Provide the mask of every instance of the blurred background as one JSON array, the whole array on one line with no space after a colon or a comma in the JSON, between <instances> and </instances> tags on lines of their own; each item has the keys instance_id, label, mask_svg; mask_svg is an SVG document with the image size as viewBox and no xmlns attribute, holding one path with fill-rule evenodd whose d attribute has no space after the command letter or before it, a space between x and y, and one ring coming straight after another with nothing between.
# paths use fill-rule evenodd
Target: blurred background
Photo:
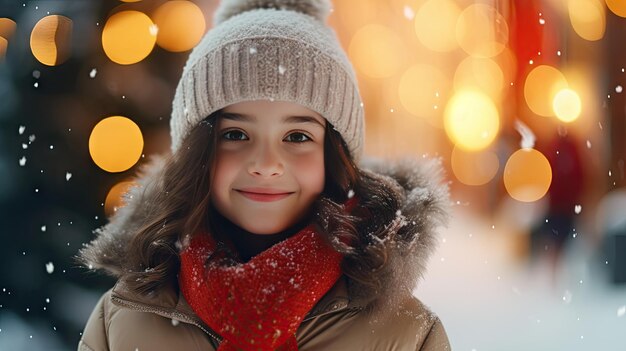
<instances>
[{"instance_id":1,"label":"blurred background","mask_svg":"<svg viewBox=\"0 0 626 351\"><path fill-rule=\"evenodd\" d=\"M366 113L366 155L380 157L438 157L445 167L452 195L454 216L450 226L442 231L439 249L431 259L429 271L415 292L444 321L454 350L625 350L626 344L626 196L624 170L626 151L626 69L626 0L335 0L329 22L335 29L357 72ZM211 26L217 0L171 1L60 0L32 1L0 0L0 350L74 350L86 321L100 294L114 284L113 280L78 267L73 259L79 248L94 237L92 231L106 223L146 157L169 150L168 122L175 87L189 52Z\"/></svg>"}]
</instances>

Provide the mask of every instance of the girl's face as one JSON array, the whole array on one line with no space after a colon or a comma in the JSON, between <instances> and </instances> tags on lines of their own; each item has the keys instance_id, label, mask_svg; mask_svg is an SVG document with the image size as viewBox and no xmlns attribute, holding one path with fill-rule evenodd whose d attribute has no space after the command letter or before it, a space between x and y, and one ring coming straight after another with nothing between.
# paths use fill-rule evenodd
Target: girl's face
<instances>
[{"instance_id":1,"label":"girl's face","mask_svg":"<svg viewBox=\"0 0 626 351\"><path fill-rule=\"evenodd\" d=\"M324 156L325 119L317 113L296 103L261 100L236 103L223 109L217 124L217 148L210 192L213 206L230 221L249 232L257 234L274 234L284 230L296 223L306 215L312 204L323 190L325 177Z\"/></svg>"}]
</instances>

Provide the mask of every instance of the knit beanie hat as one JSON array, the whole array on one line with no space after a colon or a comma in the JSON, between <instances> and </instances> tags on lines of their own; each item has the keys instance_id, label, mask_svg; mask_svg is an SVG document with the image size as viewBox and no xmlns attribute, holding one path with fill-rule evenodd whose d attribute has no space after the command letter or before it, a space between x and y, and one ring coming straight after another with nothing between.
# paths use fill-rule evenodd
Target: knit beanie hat
<instances>
[{"instance_id":1,"label":"knit beanie hat","mask_svg":"<svg viewBox=\"0 0 626 351\"><path fill-rule=\"evenodd\" d=\"M214 25L190 53L175 93L170 123L173 154L181 145L182 141L194 126L214 112L234 103L253 100L287 101L302 105L318 113L334 126L346 143L354 160L358 161L362 153L364 134L364 113L355 73L333 30L325 24L331 8L330 0L222 0L214 16Z\"/></svg>"}]
</instances>

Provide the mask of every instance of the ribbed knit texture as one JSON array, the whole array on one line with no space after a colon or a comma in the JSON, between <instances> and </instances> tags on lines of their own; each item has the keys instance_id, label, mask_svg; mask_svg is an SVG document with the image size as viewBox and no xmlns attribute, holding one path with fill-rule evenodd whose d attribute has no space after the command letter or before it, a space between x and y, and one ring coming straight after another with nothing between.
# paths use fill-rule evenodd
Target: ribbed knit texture
<instances>
[{"instance_id":1,"label":"ribbed knit texture","mask_svg":"<svg viewBox=\"0 0 626 351\"><path fill-rule=\"evenodd\" d=\"M219 351L253 350L266 351L283 350L298 350L295 334L305 315L337 281L341 274L340 264L343 256L335 251L310 224L293 236L262 252L246 263L235 263L225 257L222 251L216 251L216 244L210 235L203 233L195 236L188 247L181 254L181 267L179 277L181 291L196 314L211 328L225 338L218 348Z\"/></svg>"},{"instance_id":2,"label":"ribbed knit texture","mask_svg":"<svg viewBox=\"0 0 626 351\"><path fill-rule=\"evenodd\" d=\"M324 23L319 13L315 17L295 11L263 8L250 10L235 15L230 13L226 19L211 29L191 52L176 90L170 123L173 153L179 148L184 138L195 125L212 113L231 104L252 100L269 100L294 102L313 110L327 119L341 135L350 149L351 155L357 162L362 153L364 134L364 113L355 73L333 30ZM222 0L224 4L234 0Z\"/></svg>"}]
</instances>

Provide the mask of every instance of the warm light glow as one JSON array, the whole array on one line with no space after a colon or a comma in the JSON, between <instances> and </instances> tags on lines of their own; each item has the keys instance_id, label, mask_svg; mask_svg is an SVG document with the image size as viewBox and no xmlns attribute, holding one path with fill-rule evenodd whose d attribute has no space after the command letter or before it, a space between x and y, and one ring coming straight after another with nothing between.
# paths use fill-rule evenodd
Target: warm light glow
<instances>
[{"instance_id":1,"label":"warm light glow","mask_svg":"<svg viewBox=\"0 0 626 351\"><path fill-rule=\"evenodd\" d=\"M125 201L124 196L130 189L132 187L138 185L134 182L130 181L124 181L114 185L109 191L106 197L105 204L105 213L107 217L111 217L118 209L123 207L126 205Z\"/></svg>"},{"instance_id":2,"label":"warm light glow","mask_svg":"<svg viewBox=\"0 0 626 351\"><path fill-rule=\"evenodd\" d=\"M158 29L157 40L157 44L166 50L173 52L181 52L189 50L196 46L204 34L206 27L204 16L200 8L192 2L188 1L175 0L166 2L157 9L152 17Z\"/></svg>"},{"instance_id":3,"label":"warm light glow","mask_svg":"<svg viewBox=\"0 0 626 351\"><path fill-rule=\"evenodd\" d=\"M101 120L92 130L89 140L89 151L94 162L102 169L109 172L122 172L132 167L139 159L142 153L144 143L141 131L137 125L131 120L122 116L113 116Z\"/></svg>"},{"instance_id":4,"label":"warm light glow","mask_svg":"<svg viewBox=\"0 0 626 351\"><path fill-rule=\"evenodd\" d=\"M556 117L565 122L571 122L575 120L580 116L581 110L581 100L578 94L574 91L570 89L564 89L559 92L556 95L553 102L553 107Z\"/></svg>"},{"instance_id":5,"label":"warm light glow","mask_svg":"<svg viewBox=\"0 0 626 351\"><path fill-rule=\"evenodd\" d=\"M5 57L8 45L8 41L5 38L1 37L0 38L0 60L1 60Z\"/></svg>"},{"instance_id":6,"label":"warm light glow","mask_svg":"<svg viewBox=\"0 0 626 351\"><path fill-rule=\"evenodd\" d=\"M148 16L141 12L135 11L122 11L110 16L104 27L102 34L102 42L103 48L107 56L113 61L119 64L133 64L142 60L150 54L156 42L157 32L157 28Z\"/></svg>"},{"instance_id":7,"label":"warm light glow","mask_svg":"<svg viewBox=\"0 0 626 351\"><path fill-rule=\"evenodd\" d=\"M497 55L502 52L508 43L509 31L508 25L504 17L492 6L484 4L475 4L466 8L460 15L456 27L456 37L459 44L468 54L478 57L492 57Z\"/></svg>"},{"instance_id":8,"label":"warm light glow","mask_svg":"<svg viewBox=\"0 0 626 351\"><path fill-rule=\"evenodd\" d=\"M451 157L451 163L454 174L459 181L467 185L477 186L485 184L492 180L496 174L499 168L499 161L497 155L492 151L485 150L478 152L468 152L454 146Z\"/></svg>"},{"instance_id":9,"label":"warm light glow","mask_svg":"<svg viewBox=\"0 0 626 351\"><path fill-rule=\"evenodd\" d=\"M622 0L606 0L606 3L608 7L615 15L626 18L626 1Z\"/></svg>"},{"instance_id":10,"label":"warm light glow","mask_svg":"<svg viewBox=\"0 0 626 351\"><path fill-rule=\"evenodd\" d=\"M428 0L420 7L415 16L415 32L420 42L428 49L439 52L450 52L458 47L457 41L455 35L455 30L460 11L455 1L447 0Z\"/></svg>"},{"instance_id":11,"label":"warm light glow","mask_svg":"<svg viewBox=\"0 0 626 351\"><path fill-rule=\"evenodd\" d=\"M504 85L504 75L499 65L491 59L483 58L478 58L469 56L462 61L457 68L454 78L454 87L456 91L473 89L481 91L494 99L499 99Z\"/></svg>"},{"instance_id":12,"label":"warm light glow","mask_svg":"<svg viewBox=\"0 0 626 351\"><path fill-rule=\"evenodd\" d=\"M603 4L598 0L568 0L568 8L569 16L572 26L577 34L584 39L591 41L601 40L604 35L606 26L606 12Z\"/></svg>"},{"instance_id":13,"label":"warm light glow","mask_svg":"<svg viewBox=\"0 0 626 351\"><path fill-rule=\"evenodd\" d=\"M376 19L378 12L378 0L341 0L339 1L334 1L333 4L335 9L334 14L338 15L341 22L348 30L349 33L352 33L366 24L371 23Z\"/></svg>"},{"instance_id":14,"label":"warm light glow","mask_svg":"<svg viewBox=\"0 0 626 351\"><path fill-rule=\"evenodd\" d=\"M509 48L507 47L497 56L492 59L499 65L499 67L503 75L503 83L505 88L510 87L510 83L516 81L517 67L517 59L514 52Z\"/></svg>"},{"instance_id":15,"label":"warm light glow","mask_svg":"<svg viewBox=\"0 0 626 351\"><path fill-rule=\"evenodd\" d=\"M524 87L524 97L529 108L535 113L541 116L554 116L553 106L552 105L556 94L563 89L568 88L568 84L566 79L562 73L554 67L545 65L541 65L533 69L527 76Z\"/></svg>"},{"instance_id":16,"label":"warm light glow","mask_svg":"<svg viewBox=\"0 0 626 351\"><path fill-rule=\"evenodd\" d=\"M0 37L2 37L8 40L11 39L11 38L14 33L16 29L16 23L12 20L8 18L0 18Z\"/></svg>"},{"instance_id":17,"label":"warm light glow","mask_svg":"<svg viewBox=\"0 0 626 351\"><path fill-rule=\"evenodd\" d=\"M518 201L527 202L532 202L541 199L547 192L552 180L552 171L549 162L542 153L534 149L521 149L512 154L506 164L503 177L505 187L510 196Z\"/></svg>"},{"instance_id":18,"label":"warm light glow","mask_svg":"<svg viewBox=\"0 0 626 351\"><path fill-rule=\"evenodd\" d=\"M395 74L401 67L404 62L406 48L397 34L390 29L384 26L376 24L370 24L360 29L353 37L349 47L349 54L352 61L359 70L366 75L373 78L386 78Z\"/></svg>"},{"instance_id":19,"label":"warm light glow","mask_svg":"<svg viewBox=\"0 0 626 351\"><path fill-rule=\"evenodd\" d=\"M120 1L128 3L138 2L142 0L120 0Z\"/></svg>"},{"instance_id":20,"label":"warm light glow","mask_svg":"<svg viewBox=\"0 0 626 351\"><path fill-rule=\"evenodd\" d=\"M72 26L72 22L68 17L57 15L51 15L43 18L36 23L32 31L30 38L30 44L31 50L35 58L44 65L53 66L62 64L69 58L71 49Z\"/></svg>"},{"instance_id":21,"label":"warm light glow","mask_svg":"<svg viewBox=\"0 0 626 351\"><path fill-rule=\"evenodd\" d=\"M445 98L448 94L449 86L449 81L440 70L435 67L421 64L417 64L409 68L401 77L398 87L398 92L401 104L408 112L415 116L425 119L432 125L441 128L442 126L441 116L446 102Z\"/></svg>"},{"instance_id":22,"label":"warm light glow","mask_svg":"<svg viewBox=\"0 0 626 351\"><path fill-rule=\"evenodd\" d=\"M498 111L492 100L487 96L480 92L468 90L456 93L450 100L446 106L444 124L447 135L457 146L467 151L476 151L484 149L492 143L499 131L500 124Z\"/></svg>"}]
</instances>

